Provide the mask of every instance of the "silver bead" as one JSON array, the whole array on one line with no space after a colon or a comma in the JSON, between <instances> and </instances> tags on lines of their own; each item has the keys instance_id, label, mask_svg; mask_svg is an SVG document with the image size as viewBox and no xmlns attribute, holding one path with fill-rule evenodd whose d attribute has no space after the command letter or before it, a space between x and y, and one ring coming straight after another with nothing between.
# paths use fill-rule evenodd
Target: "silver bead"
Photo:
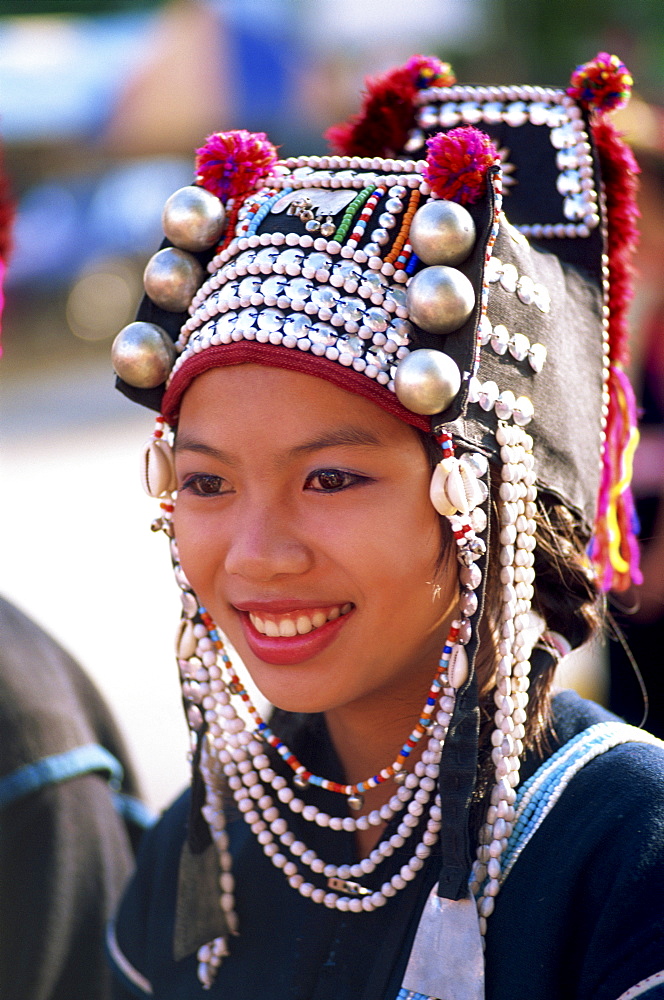
<instances>
[{"instance_id":1,"label":"silver bead","mask_svg":"<svg viewBox=\"0 0 664 1000\"><path fill-rule=\"evenodd\" d=\"M407 289L407 305L410 319L424 330L439 335L444 335L459 329L472 313L475 303L474 289L469 279L461 272L445 265L434 265L419 272L411 280Z\"/></svg>"},{"instance_id":2,"label":"silver bead","mask_svg":"<svg viewBox=\"0 0 664 1000\"><path fill-rule=\"evenodd\" d=\"M356 811L361 809L364 803L363 795L359 794L352 794L348 796L347 801L349 808Z\"/></svg>"},{"instance_id":3,"label":"silver bead","mask_svg":"<svg viewBox=\"0 0 664 1000\"><path fill-rule=\"evenodd\" d=\"M203 717L200 708L196 705L190 705L187 710L187 718L190 728L196 731L200 729L203 723Z\"/></svg>"},{"instance_id":4,"label":"silver bead","mask_svg":"<svg viewBox=\"0 0 664 1000\"><path fill-rule=\"evenodd\" d=\"M480 569L474 563L469 566L462 566L459 571L459 578L462 585L471 589L476 589L481 584L482 576Z\"/></svg>"},{"instance_id":5,"label":"silver bead","mask_svg":"<svg viewBox=\"0 0 664 1000\"><path fill-rule=\"evenodd\" d=\"M462 618L459 623L458 642L461 645L467 645L472 636L472 627L470 621L466 618Z\"/></svg>"},{"instance_id":6,"label":"silver bead","mask_svg":"<svg viewBox=\"0 0 664 1000\"><path fill-rule=\"evenodd\" d=\"M471 252L476 240L476 231L473 218L465 208L457 203L445 200L434 200L428 202L414 213L410 229L409 239L415 253L426 265L439 264L456 265L465 260Z\"/></svg>"},{"instance_id":7,"label":"silver bead","mask_svg":"<svg viewBox=\"0 0 664 1000\"><path fill-rule=\"evenodd\" d=\"M459 392L461 384L459 368L451 357L440 351L429 349L420 349L411 353L399 363L395 377L395 392L400 402L412 412L424 415L431 415L441 412L449 407Z\"/></svg>"},{"instance_id":8,"label":"silver bead","mask_svg":"<svg viewBox=\"0 0 664 1000\"><path fill-rule=\"evenodd\" d=\"M186 311L204 277L204 271L201 265L191 254L173 247L168 247L157 252L149 261L144 272L144 285L146 293L155 304L167 311L178 312Z\"/></svg>"},{"instance_id":9,"label":"silver bead","mask_svg":"<svg viewBox=\"0 0 664 1000\"><path fill-rule=\"evenodd\" d=\"M198 186L190 185L173 192L165 204L162 215L162 224L165 235L175 246L188 251L202 251L210 248L217 242L223 231L226 220L226 211L219 198L204 188Z\"/></svg>"},{"instance_id":10,"label":"silver bead","mask_svg":"<svg viewBox=\"0 0 664 1000\"><path fill-rule=\"evenodd\" d=\"M157 325L144 322L133 322L119 332L112 345L111 356L113 367L117 375L131 386L145 389L157 387L167 380L175 359L175 347L167 333Z\"/></svg>"},{"instance_id":11,"label":"silver bead","mask_svg":"<svg viewBox=\"0 0 664 1000\"><path fill-rule=\"evenodd\" d=\"M462 614L466 617L470 617L475 614L478 606L478 599L473 590L463 589L460 594L459 601L459 607Z\"/></svg>"}]
</instances>

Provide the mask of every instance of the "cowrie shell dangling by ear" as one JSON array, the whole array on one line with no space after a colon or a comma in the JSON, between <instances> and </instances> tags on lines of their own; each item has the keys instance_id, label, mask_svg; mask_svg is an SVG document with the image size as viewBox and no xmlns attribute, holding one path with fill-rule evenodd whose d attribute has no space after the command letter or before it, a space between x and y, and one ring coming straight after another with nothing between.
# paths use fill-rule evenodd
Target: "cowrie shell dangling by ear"
<instances>
[{"instance_id":1,"label":"cowrie shell dangling by ear","mask_svg":"<svg viewBox=\"0 0 664 1000\"><path fill-rule=\"evenodd\" d=\"M455 463L450 471L445 484L445 492L450 503L454 506L455 510L463 514L468 514L471 508L468 500L465 483L459 465L458 460L455 459Z\"/></svg>"},{"instance_id":2,"label":"cowrie shell dangling by ear","mask_svg":"<svg viewBox=\"0 0 664 1000\"><path fill-rule=\"evenodd\" d=\"M176 482L172 449L168 441L160 438L153 438L146 445L142 456L141 473L141 480L144 489L149 496L156 498L163 497L176 489Z\"/></svg>"},{"instance_id":3,"label":"cowrie shell dangling by ear","mask_svg":"<svg viewBox=\"0 0 664 1000\"><path fill-rule=\"evenodd\" d=\"M448 664L448 678L450 686L456 690L463 686L468 678L469 672L468 658L464 645L457 644L452 651Z\"/></svg>"},{"instance_id":4,"label":"cowrie shell dangling by ear","mask_svg":"<svg viewBox=\"0 0 664 1000\"><path fill-rule=\"evenodd\" d=\"M449 499L446 490L446 483L451 469L454 465L456 460L453 456L440 461L434 470L430 486L430 498L433 505L437 512L444 516L450 516L456 513L457 509Z\"/></svg>"}]
</instances>

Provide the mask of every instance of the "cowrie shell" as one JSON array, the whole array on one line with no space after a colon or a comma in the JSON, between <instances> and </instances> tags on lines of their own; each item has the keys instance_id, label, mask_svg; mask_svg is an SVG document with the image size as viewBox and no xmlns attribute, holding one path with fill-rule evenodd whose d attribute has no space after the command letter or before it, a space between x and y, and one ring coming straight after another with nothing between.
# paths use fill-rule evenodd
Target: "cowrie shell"
<instances>
[{"instance_id":1,"label":"cowrie shell","mask_svg":"<svg viewBox=\"0 0 664 1000\"><path fill-rule=\"evenodd\" d=\"M451 469L455 467L457 460L453 457L441 460L437 465L433 473L430 488L430 498L433 505L437 512L444 516L449 516L456 513L457 509L448 497L446 490L446 482L450 473Z\"/></svg>"},{"instance_id":2,"label":"cowrie shell","mask_svg":"<svg viewBox=\"0 0 664 1000\"><path fill-rule=\"evenodd\" d=\"M194 626L191 620L181 620L177 627L175 646L177 659L187 660L196 653L197 640L194 633Z\"/></svg>"},{"instance_id":3,"label":"cowrie shell","mask_svg":"<svg viewBox=\"0 0 664 1000\"><path fill-rule=\"evenodd\" d=\"M469 512L483 502L484 496L483 490L474 473L466 465L460 465L459 470L463 484L468 505Z\"/></svg>"},{"instance_id":4,"label":"cowrie shell","mask_svg":"<svg viewBox=\"0 0 664 1000\"><path fill-rule=\"evenodd\" d=\"M469 674L468 658L464 645L457 644L452 651L448 664L448 678L450 686L457 690L467 681Z\"/></svg>"},{"instance_id":5,"label":"cowrie shell","mask_svg":"<svg viewBox=\"0 0 664 1000\"><path fill-rule=\"evenodd\" d=\"M449 501L457 511L464 514L468 514L471 509L467 495L467 490L463 475L457 461L454 466L450 471L445 483L445 492Z\"/></svg>"},{"instance_id":6,"label":"cowrie shell","mask_svg":"<svg viewBox=\"0 0 664 1000\"><path fill-rule=\"evenodd\" d=\"M141 479L144 490L150 497L159 498L164 496L176 489L176 482L172 450L170 444L164 439L151 439L146 445L142 456L141 473Z\"/></svg>"}]
</instances>

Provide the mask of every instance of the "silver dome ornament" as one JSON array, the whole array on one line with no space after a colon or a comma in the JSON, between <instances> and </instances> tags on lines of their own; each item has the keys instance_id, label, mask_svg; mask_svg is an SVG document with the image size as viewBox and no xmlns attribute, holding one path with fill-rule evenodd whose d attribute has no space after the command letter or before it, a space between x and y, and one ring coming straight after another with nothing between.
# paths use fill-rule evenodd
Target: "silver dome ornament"
<instances>
[{"instance_id":1,"label":"silver dome ornament","mask_svg":"<svg viewBox=\"0 0 664 1000\"><path fill-rule=\"evenodd\" d=\"M148 262L143 277L145 290L150 299L163 310L174 312L186 312L205 275L203 267L191 254L174 247L168 247L157 252Z\"/></svg>"},{"instance_id":2,"label":"silver dome ornament","mask_svg":"<svg viewBox=\"0 0 664 1000\"><path fill-rule=\"evenodd\" d=\"M476 240L476 230L474 221L467 209L455 202L444 200L431 200L416 211L413 217L409 233L409 240L414 251L425 264L432 265L437 264L456 265L466 260L472 250Z\"/></svg>"},{"instance_id":3,"label":"silver dome ornament","mask_svg":"<svg viewBox=\"0 0 664 1000\"><path fill-rule=\"evenodd\" d=\"M445 335L457 330L462 326L472 313L475 305L475 293L470 281L460 270L444 265L435 265L426 268L419 272L412 278L407 287L407 306L410 320L426 331L434 334Z\"/></svg>"},{"instance_id":4,"label":"silver dome ornament","mask_svg":"<svg viewBox=\"0 0 664 1000\"><path fill-rule=\"evenodd\" d=\"M165 235L176 247L189 251L205 251L217 243L225 227L226 219L225 208L218 197L200 186L190 185L176 190L166 202L162 214L162 225Z\"/></svg>"},{"instance_id":5,"label":"silver dome ornament","mask_svg":"<svg viewBox=\"0 0 664 1000\"><path fill-rule=\"evenodd\" d=\"M159 386L165 382L173 366L176 355L175 347L170 337L161 327L151 323L137 321L125 326L117 335L111 348L111 360L116 374L127 384L137 388L147 389Z\"/></svg>"},{"instance_id":6,"label":"silver dome ornament","mask_svg":"<svg viewBox=\"0 0 664 1000\"><path fill-rule=\"evenodd\" d=\"M434 415L447 409L455 399L461 387L461 375L458 367L450 356L440 351L424 348L412 352L399 362L394 379L396 396L409 411L422 415Z\"/></svg>"},{"instance_id":7,"label":"silver dome ornament","mask_svg":"<svg viewBox=\"0 0 664 1000\"><path fill-rule=\"evenodd\" d=\"M176 490L176 482L173 455L172 449L168 441L162 438L153 438L146 445L143 453L141 465L141 482L146 493L151 497L160 498Z\"/></svg>"}]
</instances>

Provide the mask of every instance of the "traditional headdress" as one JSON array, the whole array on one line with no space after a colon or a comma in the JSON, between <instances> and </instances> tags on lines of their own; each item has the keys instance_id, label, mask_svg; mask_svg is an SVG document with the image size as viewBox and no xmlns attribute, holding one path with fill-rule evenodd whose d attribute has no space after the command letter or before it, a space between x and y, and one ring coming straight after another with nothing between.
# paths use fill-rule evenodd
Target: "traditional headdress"
<instances>
[{"instance_id":1,"label":"traditional headdress","mask_svg":"<svg viewBox=\"0 0 664 1000\"><path fill-rule=\"evenodd\" d=\"M144 484L161 501L184 607L177 647L185 704L208 794L204 813L220 852L224 930L234 932L231 872L221 805L220 772L265 851L298 891L325 905L356 912L381 906L413 877L439 837L443 869L417 934L402 995L447 996L445 982L421 957L453 928L467 927L466 970L477 926L483 930L500 884L501 860L512 830L528 697L529 657L540 630L532 625L536 496L565 505L588 540L588 558L604 589L625 587L638 573L629 478L636 439L634 399L625 374L630 255L635 239L635 164L605 114L628 98L631 80L620 60L603 53L574 72L569 89L458 86L447 63L419 56L370 86L361 114L328 132L334 154L281 160L264 136L240 131L212 135L198 152L196 183L173 194L164 211L166 243L145 268L146 293L137 322L121 331L113 348L121 391L161 412L144 460ZM174 481L168 436L187 386L208 368L247 362L301 370L364 396L413 426L432 433L442 450L431 484L432 503L451 525L459 557L460 607L421 718L392 765L356 786L338 785L310 773L257 714L225 653L216 627L191 590L179 564L170 522ZM477 769L477 687L474 664L487 569L489 465L498 470L501 602L491 804L475 863L470 856L467 815ZM408 865L371 894L355 880L376 869L396 848L388 839L357 867L339 868L298 847L276 802L334 830L383 822L402 809L401 846L411 837L424 807L429 819ZM397 780L396 794L380 812L353 820L309 810L297 790L313 783L347 795L351 808L366 789L389 778ZM210 981L226 947L222 935L201 951L203 981ZM413 774L405 775L406 758L423 735L430 742ZM233 695L246 702L251 720L248 725L231 706ZM279 755L289 765L291 784L274 767ZM468 902L469 876L479 907Z\"/></svg>"}]
</instances>

